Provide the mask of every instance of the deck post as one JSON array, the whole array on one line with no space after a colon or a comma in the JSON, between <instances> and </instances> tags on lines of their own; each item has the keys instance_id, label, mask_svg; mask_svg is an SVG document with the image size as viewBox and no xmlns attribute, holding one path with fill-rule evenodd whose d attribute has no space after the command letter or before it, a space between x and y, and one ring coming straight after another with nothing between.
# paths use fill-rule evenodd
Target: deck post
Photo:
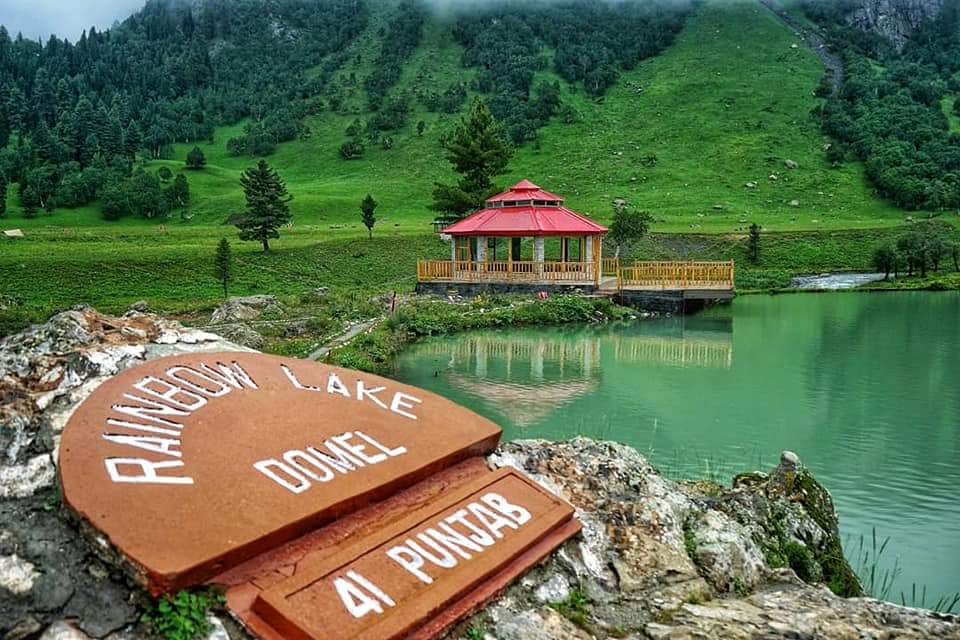
<instances>
[{"instance_id":1,"label":"deck post","mask_svg":"<svg viewBox=\"0 0 960 640\"><path fill-rule=\"evenodd\" d=\"M545 250L544 249L544 236L538 236L534 238L533 256L534 258L534 267L537 279L542 279L543 275L543 267Z\"/></svg>"},{"instance_id":2,"label":"deck post","mask_svg":"<svg viewBox=\"0 0 960 640\"><path fill-rule=\"evenodd\" d=\"M476 243L477 249L475 258L476 264L476 269L478 273L482 273L485 271L485 267L487 246L487 238L484 236L476 236Z\"/></svg>"}]
</instances>

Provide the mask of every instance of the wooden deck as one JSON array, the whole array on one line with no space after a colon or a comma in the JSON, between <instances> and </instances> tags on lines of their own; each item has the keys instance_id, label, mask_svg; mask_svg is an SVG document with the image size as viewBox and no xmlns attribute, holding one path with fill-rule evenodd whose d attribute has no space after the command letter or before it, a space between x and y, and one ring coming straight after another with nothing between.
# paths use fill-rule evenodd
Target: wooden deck
<instances>
[{"instance_id":1,"label":"wooden deck","mask_svg":"<svg viewBox=\"0 0 960 640\"><path fill-rule=\"evenodd\" d=\"M680 261L637 261L622 266L617 258L604 258L601 262L519 261L484 261L418 260L418 281L435 283L482 283L510 285L522 284L531 285L574 285L595 286L600 292L631 291L689 292L691 296L718 297L731 297L734 290L734 262Z\"/></svg>"}]
</instances>

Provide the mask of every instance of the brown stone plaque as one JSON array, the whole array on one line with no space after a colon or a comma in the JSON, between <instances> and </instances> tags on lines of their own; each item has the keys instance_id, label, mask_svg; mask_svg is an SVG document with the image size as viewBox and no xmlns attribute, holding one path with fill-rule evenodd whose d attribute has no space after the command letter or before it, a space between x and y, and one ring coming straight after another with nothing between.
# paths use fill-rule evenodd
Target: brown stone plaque
<instances>
[{"instance_id":1,"label":"brown stone plaque","mask_svg":"<svg viewBox=\"0 0 960 640\"><path fill-rule=\"evenodd\" d=\"M284 637L289 640L384 640L404 637L430 637L483 602L579 529L571 507L515 471L505 469L495 473L487 473L447 493L403 519L325 557L299 565L296 574L258 595L252 610L274 631L259 635Z\"/></svg>"},{"instance_id":2,"label":"brown stone plaque","mask_svg":"<svg viewBox=\"0 0 960 640\"><path fill-rule=\"evenodd\" d=\"M65 502L106 536L139 570L144 585L155 594L196 584L349 513L387 497L469 457L486 454L496 448L501 432L495 424L437 395L373 375L298 360L251 353L195 353L152 361L119 374L97 389L75 412L62 435L59 469Z\"/></svg>"}]
</instances>

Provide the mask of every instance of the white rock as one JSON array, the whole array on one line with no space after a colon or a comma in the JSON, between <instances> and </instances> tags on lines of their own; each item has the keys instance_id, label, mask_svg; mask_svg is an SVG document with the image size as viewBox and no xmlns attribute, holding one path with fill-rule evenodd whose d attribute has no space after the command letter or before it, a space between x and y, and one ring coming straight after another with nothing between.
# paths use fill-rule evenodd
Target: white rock
<instances>
[{"instance_id":1,"label":"white rock","mask_svg":"<svg viewBox=\"0 0 960 640\"><path fill-rule=\"evenodd\" d=\"M40 637L39 640L89 640L89 636L74 627L65 621L60 621L48 627Z\"/></svg>"},{"instance_id":2,"label":"white rock","mask_svg":"<svg viewBox=\"0 0 960 640\"><path fill-rule=\"evenodd\" d=\"M761 552L745 527L719 511L708 509L699 516L693 525L697 562L705 576L720 591L730 591L738 586L750 587L760 582L764 565Z\"/></svg>"},{"instance_id":3,"label":"white rock","mask_svg":"<svg viewBox=\"0 0 960 640\"><path fill-rule=\"evenodd\" d=\"M0 556L0 587L17 595L22 595L31 591L35 580L41 575L35 569L33 564L20 558L15 554L8 556Z\"/></svg>"},{"instance_id":4,"label":"white rock","mask_svg":"<svg viewBox=\"0 0 960 640\"><path fill-rule=\"evenodd\" d=\"M534 595L537 600L543 603L556 603L564 601L568 598L570 591L569 583L563 575L559 574L555 574L539 587L535 591Z\"/></svg>"},{"instance_id":5,"label":"white rock","mask_svg":"<svg viewBox=\"0 0 960 640\"><path fill-rule=\"evenodd\" d=\"M37 490L52 485L55 477L55 471L50 454L41 454L31 459L24 464L0 467L0 498L6 499L27 497L34 494Z\"/></svg>"},{"instance_id":6,"label":"white rock","mask_svg":"<svg viewBox=\"0 0 960 640\"><path fill-rule=\"evenodd\" d=\"M230 637L223 623L219 618L212 614L207 614L207 621L210 625L210 630L206 636L206 640L230 640Z\"/></svg>"}]
</instances>

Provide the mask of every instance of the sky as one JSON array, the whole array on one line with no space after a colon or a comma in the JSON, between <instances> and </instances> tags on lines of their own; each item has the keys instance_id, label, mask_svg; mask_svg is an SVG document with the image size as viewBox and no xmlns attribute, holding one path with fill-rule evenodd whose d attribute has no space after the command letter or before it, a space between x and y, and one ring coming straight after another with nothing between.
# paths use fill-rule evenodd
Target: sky
<instances>
[{"instance_id":1,"label":"sky","mask_svg":"<svg viewBox=\"0 0 960 640\"><path fill-rule=\"evenodd\" d=\"M32 39L45 39L52 34L75 41L84 29L94 26L99 30L110 27L116 20L125 18L144 5L144 0L0 0L0 24L6 27L12 38L20 31L26 37Z\"/></svg>"}]
</instances>

